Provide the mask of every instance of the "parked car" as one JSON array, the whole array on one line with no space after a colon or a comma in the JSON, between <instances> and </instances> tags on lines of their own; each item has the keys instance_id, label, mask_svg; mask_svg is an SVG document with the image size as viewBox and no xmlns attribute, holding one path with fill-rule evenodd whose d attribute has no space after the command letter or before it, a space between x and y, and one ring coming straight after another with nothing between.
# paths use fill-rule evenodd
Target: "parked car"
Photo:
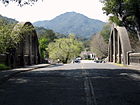
<instances>
[{"instance_id":1,"label":"parked car","mask_svg":"<svg viewBox=\"0 0 140 105\"><path fill-rule=\"evenodd\" d=\"M98 63L102 63L104 62L100 60L96 60L93 62Z\"/></svg>"},{"instance_id":2,"label":"parked car","mask_svg":"<svg viewBox=\"0 0 140 105\"><path fill-rule=\"evenodd\" d=\"M81 57L77 57L76 60L82 60L82 58Z\"/></svg>"},{"instance_id":3,"label":"parked car","mask_svg":"<svg viewBox=\"0 0 140 105\"><path fill-rule=\"evenodd\" d=\"M75 63L80 63L80 60L79 59L75 59L74 62Z\"/></svg>"}]
</instances>

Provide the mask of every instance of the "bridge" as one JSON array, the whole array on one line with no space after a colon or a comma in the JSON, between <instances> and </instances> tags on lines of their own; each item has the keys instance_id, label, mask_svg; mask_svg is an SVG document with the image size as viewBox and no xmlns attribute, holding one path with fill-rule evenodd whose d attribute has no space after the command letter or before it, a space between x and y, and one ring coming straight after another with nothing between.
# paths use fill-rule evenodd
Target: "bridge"
<instances>
[{"instance_id":1,"label":"bridge","mask_svg":"<svg viewBox=\"0 0 140 105\"><path fill-rule=\"evenodd\" d=\"M11 49L14 50L7 55L3 55L5 54L0 55L0 63L4 63L12 67L16 67L28 65L36 64L40 63L39 44L36 31L34 28L34 26L29 22L18 22L13 29L13 33L17 31L17 30L20 31L28 25L30 29L29 28L28 32L22 32L22 41L21 41L16 49ZM114 24L112 27L109 41L108 50L108 62L112 62L127 65L132 64L140 64L140 53L139 53L132 51L132 48L130 42L128 33L125 27L121 27L117 26ZM19 26L20 24L20 28ZM20 35L19 33L18 35Z\"/></svg>"},{"instance_id":2,"label":"bridge","mask_svg":"<svg viewBox=\"0 0 140 105\"><path fill-rule=\"evenodd\" d=\"M109 41L108 54L108 61L111 62L122 64L127 65L133 64L132 65L136 64L140 64L140 53L139 53L132 51L132 48L130 42L129 36L127 31L125 27L121 27L117 26L114 24L112 27Z\"/></svg>"},{"instance_id":3,"label":"bridge","mask_svg":"<svg viewBox=\"0 0 140 105\"><path fill-rule=\"evenodd\" d=\"M0 62L3 63L4 63L12 67L19 67L27 65L31 65L40 63L39 45L37 34L35 28L34 30L34 26L29 22L20 22L18 23L17 23L13 29L12 33L16 33L18 30L18 34L15 35L18 35L22 39L18 45L16 49L10 49L12 50L8 53L10 54L4 55L4 54L0 56ZM21 30L25 28L28 27L29 29L25 31L23 31Z\"/></svg>"},{"instance_id":4,"label":"bridge","mask_svg":"<svg viewBox=\"0 0 140 105\"><path fill-rule=\"evenodd\" d=\"M25 70L25 68L16 69L4 71L0 71L0 105L139 105L140 103L139 96L140 98L140 74L138 70L136 70L107 63L99 63L87 62L83 62L74 64L57 64L49 65L41 67L40 65L31 66ZM12 53L6 56L1 54L0 62L4 62L11 66L15 67L36 64L40 63L39 45L37 35L32 24L29 22L24 23L19 23L14 27L13 32L19 29L19 31L27 25L30 26L31 30L29 28L28 32L22 32L22 39L17 48L13 49ZM110 36L108 54L108 58L109 62L119 63L126 64L124 65L130 64L139 63L139 53L132 52L132 50L128 34L124 27L119 27L113 24L112 30ZM18 28L20 24L21 28ZM1 79L2 75L4 78Z\"/></svg>"}]
</instances>

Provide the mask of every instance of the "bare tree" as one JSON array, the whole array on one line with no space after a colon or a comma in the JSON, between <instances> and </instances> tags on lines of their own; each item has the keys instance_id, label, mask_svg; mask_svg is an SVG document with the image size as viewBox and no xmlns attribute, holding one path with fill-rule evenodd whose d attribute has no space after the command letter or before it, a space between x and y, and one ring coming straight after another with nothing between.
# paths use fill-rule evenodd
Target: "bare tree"
<instances>
[{"instance_id":1,"label":"bare tree","mask_svg":"<svg viewBox=\"0 0 140 105\"><path fill-rule=\"evenodd\" d=\"M92 38L90 47L92 52L93 51L95 54L96 52L96 55L100 58L106 57L108 54L108 46L104 39L103 40L103 36L99 34L96 35L95 34Z\"/></svg>"}]
</instances>

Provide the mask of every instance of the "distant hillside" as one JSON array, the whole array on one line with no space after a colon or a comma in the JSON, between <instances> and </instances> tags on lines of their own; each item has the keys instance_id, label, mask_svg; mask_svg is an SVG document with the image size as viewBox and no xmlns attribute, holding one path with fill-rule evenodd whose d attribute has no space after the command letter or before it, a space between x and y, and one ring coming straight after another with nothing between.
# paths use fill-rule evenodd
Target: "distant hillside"
<instances>
[{"instance_id":1,"label":"distant hillside","mask_svg":"<svg viewBox=\"0 0 140 105\"><path fill-rule=\"evenodd\" d=\"M53 19L49 21L48 20L42 21L38 21L33 24L38 27L43 27L47 29L51 29L55 31L56 32L60 33L65 34L73 33L79 36L83 36L84 38L88 38L95 33L99 32L99 30L100 32L105 23L99 20L91 19L81 14L73 12L69 12L62 14Z\"/></svg>"},{"instance_id":2,"label":"distant hillside","mask_svg":"<svg viewBox=\"0 0 140 105\"><path fill-rule=\"evenodd\" d=\"M14 19L5 17L1 15L0 14L0 19L5 20L10 24L16 23L19 22Z\"/></svg>"}]
</instances>

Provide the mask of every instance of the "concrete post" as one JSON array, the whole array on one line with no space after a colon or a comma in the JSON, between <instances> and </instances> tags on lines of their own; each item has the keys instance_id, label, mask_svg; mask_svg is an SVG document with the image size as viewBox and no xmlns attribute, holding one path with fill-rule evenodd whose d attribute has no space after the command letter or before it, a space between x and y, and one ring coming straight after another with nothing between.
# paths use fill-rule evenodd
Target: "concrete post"
<instances>
[{"instance_id":1,"label":"concrete post","mask_svg":"<svg viewBox=\"0 0 140 105\"><path fill-rule=\"evenodd\" d=\"M121 64L121 46L119 34L118 36L118 63Z\"/></svg>"}]
</instances>

